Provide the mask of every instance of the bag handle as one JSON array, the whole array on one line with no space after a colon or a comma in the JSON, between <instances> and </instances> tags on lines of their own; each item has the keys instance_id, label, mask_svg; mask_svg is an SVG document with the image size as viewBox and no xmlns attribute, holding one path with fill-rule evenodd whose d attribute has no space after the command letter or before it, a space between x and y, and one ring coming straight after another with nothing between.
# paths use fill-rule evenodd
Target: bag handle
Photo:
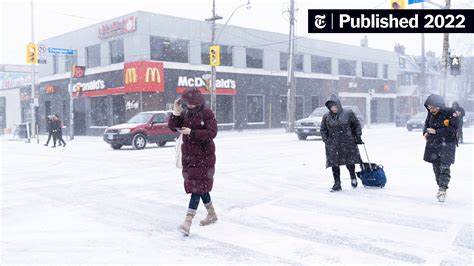
<instances>
[{"instance_id":1,"label":"bag handle","mask_svg":"<svg viewBox=\"0 0 474 266\"><path fill-rule=\"evenodd\" d=\"M373 171L373 170L369 157L366 147L365 143L363 143L363 146L365 151L369 166L370 170Z\"/></svg>"}]
</instances>

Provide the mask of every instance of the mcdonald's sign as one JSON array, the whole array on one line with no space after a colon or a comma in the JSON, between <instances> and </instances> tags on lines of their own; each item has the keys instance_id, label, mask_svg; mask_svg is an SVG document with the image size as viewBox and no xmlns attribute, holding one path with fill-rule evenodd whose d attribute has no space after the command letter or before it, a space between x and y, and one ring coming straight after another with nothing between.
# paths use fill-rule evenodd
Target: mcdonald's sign
<instances>
[{"instance_id":1,"label":"mcdonald's sign","mask_svg":"<svg viewBox=\"0 0 474 266\"><path fill-rule=\"evenodd\" d=\"M164 76L163 63L157 62L141 61L124 63L124 86L125 92L164 92Z\"/></svg>"},{"instance_id":2,"label":"mcdonald's sign","mask_svg":"<svg viewBox=\"0 0 474 266\"><path fill-rule=\"evenodd\" d=\"M125 84L128 84L137 83L137 72L136 68L129 68L125 70Z\"/></svg>"},{"instance_id":3,"label":"mcdonald's sign","mask_svg":"<svg viewBox=\"0 0 474 266\"><path fill-rule=\"evenodd\" d=\"M159 69L157 68L148 67L146 71L146 75L145 82L156 82L161 83L161 77Z\"/></svg>"}]
</instances>

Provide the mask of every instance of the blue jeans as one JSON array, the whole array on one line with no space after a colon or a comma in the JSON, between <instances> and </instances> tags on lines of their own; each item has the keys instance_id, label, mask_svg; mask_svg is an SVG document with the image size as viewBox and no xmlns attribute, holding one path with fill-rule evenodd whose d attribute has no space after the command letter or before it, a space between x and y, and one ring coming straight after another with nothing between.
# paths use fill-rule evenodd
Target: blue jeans
<instances>
[{"instance_id":1,"label":"blue jeans","mask_svg":"<svg viewBox=\"0 0 474 266\"><path fill-rule=\"evenodd\" d=\"M189 209L196 210L198 208L201 198L203 202L205 204L207 204L211 202L211 198L209 193L201 194L192 193L191 196L189 205Z\"/></svg>"}]
</instances>

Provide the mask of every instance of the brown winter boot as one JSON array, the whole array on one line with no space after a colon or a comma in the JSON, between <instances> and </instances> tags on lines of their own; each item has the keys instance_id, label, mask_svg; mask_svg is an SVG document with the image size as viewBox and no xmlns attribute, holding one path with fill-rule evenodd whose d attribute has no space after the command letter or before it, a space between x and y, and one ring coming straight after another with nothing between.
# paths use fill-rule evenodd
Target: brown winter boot
<instances>
[{"instance_id":1,"label":"brown winter boot","mask_svg":"<svg viewBox=\"0 0 474 266\"><path fill-rule=\"evenodd\" d=\"M218 219L214 208L212 202L205 204L206 210L207 208L208 213L205 219L201 220L200 223L201 226L206 226L216 222Z\"/></svg>"},{"instance_id":2,"label":"brown winter boot","mask_svg":"<svg viewBox=\"0 0 474 266\"><path fill-rule=\"evenodd\" d=\"M181 233L185 236L189 236L190 229L192 222L193 219L195 215L196 214L188 212L186 216L185 221L180 225L179 229Z\"/></svg>"}]
</instances>

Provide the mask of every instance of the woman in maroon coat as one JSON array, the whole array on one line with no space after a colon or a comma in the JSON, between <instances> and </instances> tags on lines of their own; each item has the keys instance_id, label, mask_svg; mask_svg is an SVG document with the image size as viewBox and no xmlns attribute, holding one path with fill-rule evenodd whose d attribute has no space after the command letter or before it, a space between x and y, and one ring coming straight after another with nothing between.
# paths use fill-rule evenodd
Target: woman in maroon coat
<instances>
[{"instance_id":1,"label":"woman in maroon coat","mask_svg":"<svg viewBox=\"0 0 474 266\"><path fill-rule=\"evenodd\" d=\"M188 89L183 94L180 99L175 100L173 113L170 118L168 125L171 130L180 131L183 135L183 142L181 147L182 153L182 162L183 168L182 172L184 179L184 187L187 194L191 193L191 197L185 221L179 228L184 235L188 235L191 225L201 198L208 212L207 217L199 223L202 226L208 225L217 221L217 217L209 193L212 189L216 158L215 153L215 145L213 140L217 134L217 123L214 114L209 108L205 106L205 101L203 96L198 90Z\"/></svg>"}]
</instances>

